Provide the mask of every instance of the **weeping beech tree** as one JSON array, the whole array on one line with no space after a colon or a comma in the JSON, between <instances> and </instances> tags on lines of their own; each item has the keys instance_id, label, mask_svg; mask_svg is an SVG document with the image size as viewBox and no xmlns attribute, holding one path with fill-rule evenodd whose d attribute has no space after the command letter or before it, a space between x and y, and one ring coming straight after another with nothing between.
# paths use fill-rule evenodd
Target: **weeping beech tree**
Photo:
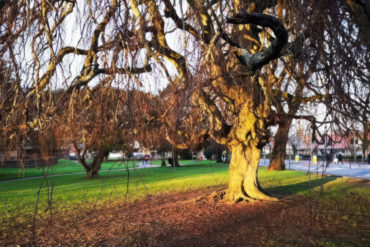
<instances>
[{"instance_id":1,"label":"weeping beech tree","mask_svg":"<svg viewBox=\"0 0 370 247\"><path fill-rule=\"evenodd\" d=\"M341 133L346 129L359 129L357 124L345 127L342 123L344 119L361 122L366 122L366 111L360 110L367 104L369 87L365 85L367 73L369 38L366 32L369 27L369 15L370 5L368 1L312 1L314 8L300 8L301 15L284 15L282 20L290 26L289 33L298 41L301 36L305 44L290 50L293 53L280 57L284 64L284 69L287 73L286 83L281 88L290 88L291 96L287 97L277 98L274 105L281 116L275 136L268 170L282 170L286 168L284 163L290 125L294 118L302 118L310 121L312 126L317 130L318 120L308 116L303 112L304 108L318 109L313 104L322 103L321 108L325 106L328 110L327 115L321 122L338 126ZM296 6L285 6L285 11L289 13L291 8L296 8ZM316 95L319 97L307 97L307 95ZM367 126L362 123L358 125ZM294 86L290 85L293 81ZM323 16L329 18L321 18Z\"/></svg>"},{"instance_id":2,"label":"weeping beech tree","mask_svg":"<svg viewBox=\"0 0 370 247\"><path fill-rule=\"evenodd\" d=\"M76 152L77 160L85 170L87 178L90 178L98 176L102 163L111 151L116 150L125 150L126 146L132 136L126 133L130 128L125 124L127 119L125 115L125 92L111 87L100 84L90 91L84 90L80 93L86 96L82 97L71 98L71 100L66 102L61 102L64 106L65 111L58 111L58 113L54 118L54 125L58 126L59 132L58 138L60 146L67 146L72 144ZM87 102L86 98L87 97L92 98ZM61 96L61 101L63 101L63 96Z\"/></svg>"},{"instance_id":3,"label":"weeping beech tree","mask_svg":"<svg viewBox=\"0 0 370 247\"><path fill-rule=\"evenodd\" d=\"M98 177L102 163L108 156L109 152L116 151L120 151L130 153L134 151L134 145L135 141L139 141L142 146L150 148L153 144L149 131L154 128L150 122L146 122L155 114L154 110L156 105L150 94L141 92L137 90L125 90L110 86L109 79L88 90L82 90L80 97L72 97L68 102L63 102L63 91L59 100L66 110L62 111L58 111L54 118L54 125L59 126L53 129L58 129L58 135L59 145L65 145L72 144L77 152L76 153L77 159L86 172L87 178Z\"/></svg>"},{"instance_id":4,"label":"weeping beech tree","mask_svg":"<svg viewBox=\"0 0 370 247\"><path fill-rule=\"evenodd\" d=\"M119 88L131 83L133 88L141 88L156 81L165 81L174 87L164 109L141 121L145 123L159 121L165 126L167 140L178 149L186 148L196 140L212 139L227 146L232 153L229 171L228 189L219 195L227 201L254 200L276 200L261 190L257 178L258 164L262 147L270 141L269 127L283 121L284 116L274 104L281 99L293 99L299 101L312 101L320 97L316 95L297 97L283 87L286 77L279 71L284 62L283 57L300 53L302 47L311 47L305 38L310 36L304 30L298 31L307 14L315 17L309 18L305 27L318 24L314 21L324 18L320 13L324 1L312 1L308 2L271 0L220 1L126 0L58 1L37 0L25 3L15 1L11 6L6 4L1 6L2 29L0 54L12 64L14 76L23 82L19 85L25 88L25 100L14 99L11 107L21 113L19 124L12 126L6 120L0 128L11 135L21 129L42 128L52 123L58 111L68 110L55 101L54 88L65 88L65 102L79 97L86 105L95 104L92 97L83 96L97 84L103 83L105 78L112 78L112 85ZM289 32L296 30L288 45L288 33L283 23L287 24ZM35 106L35 115L28 114L31 104ZM132 132L140 132L139 123ZM289 21L285 21L285 16L290 16ZM176 114L180 108L183 114Z\"/></svg>"},{"instance_id":5,"label":"weeping beech tree","mask_svg":"<svg viewBox=\"0 0 370 247\"><path fill-rule=\"evenodd\" d=\"M370 74L369 70L370 64L370 36L366 34L370 29L370 1L351 1L349 0L344 2L340 1L334 3L332 7L325 9L325 15L329 15L333 18L323 20L323 24L319 30L320 38L317 39L317 46L320 51L319 63L318 64L323 70L322 74L327 79L330 84L330 104L326 105L335 123L338 134L342 136L356 136L361 140L362 144L361 152L364 159L367 155L370 136L370 85L369 80ZM335 23L341 23L341 25L335 25ZM329 46L331 49L324 49ZM329 29L326 27L333 27Z\"/></svg>"}]
</instances>

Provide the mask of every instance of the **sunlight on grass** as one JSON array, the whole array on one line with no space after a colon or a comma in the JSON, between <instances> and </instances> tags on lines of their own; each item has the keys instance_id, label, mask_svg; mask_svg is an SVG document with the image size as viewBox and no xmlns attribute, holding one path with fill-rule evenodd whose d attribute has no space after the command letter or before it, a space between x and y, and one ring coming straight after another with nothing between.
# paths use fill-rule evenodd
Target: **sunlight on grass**
<instances>
[{"instance_id":1,"label":"sunlight on grass","mask_svg":"<svg viewBox=\"0 0 370 247\"><path fill-rule=\"evenodd\" d=\"M86 179L84 174L78 174L40 179L10 182L1 184L0 191L0 214L4 216L1 220L5 222L23 222L26 218L34 213L39 188L41 188L39 196L39 214L47 213L50 208L48 202L52 198L51 209L55 212L80 208L88 208L97 205L101 205L107 202L113 203L138 200L145 198L145 196L169 192L187 191L214 186L226 186L228 177L228 165L205 161L200 162L188 161L180 164L188 164L175 170L170 167L166 167L100 172L100 177L95 179ZM305 172L295 171L274 171L268 172L262 166L259 170L259 179L263 188L275 195L282 196L295 194L310 195L316 195L320 190L320 185L324 183L325 193L335 196L350 193L365 193L360 184L354 186L351 180L329 176L324 178L312 176L310 181ZM74 171L75 167L69 163L61 160L58 172ZM106 167L111 166L113 164L106 164Z\"/></svg>"}]
</instances>

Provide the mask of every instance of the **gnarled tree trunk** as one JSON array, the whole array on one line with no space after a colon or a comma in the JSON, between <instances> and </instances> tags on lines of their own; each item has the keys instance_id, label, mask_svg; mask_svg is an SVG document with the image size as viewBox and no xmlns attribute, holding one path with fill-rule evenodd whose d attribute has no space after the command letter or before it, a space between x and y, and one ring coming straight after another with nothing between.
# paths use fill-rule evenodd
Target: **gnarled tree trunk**
<instances>
[{"instance_id":1,"label":"gnarled tree trunk","mask_svg":"<svg viewBox=\"0 0 370 247\"><path fill-rule=\"evenodd\" d=\"M229 171L229 175L228 188L226 192L226 200L234 202L245 200L249 201L254 199L259 200L274 200L276 199L266 194L259 185L257 176L261 150L255 146L247 146L243 143L239 143L232 146L231 149L232 154L231 159Z\"/></svg>"}]
</instances>

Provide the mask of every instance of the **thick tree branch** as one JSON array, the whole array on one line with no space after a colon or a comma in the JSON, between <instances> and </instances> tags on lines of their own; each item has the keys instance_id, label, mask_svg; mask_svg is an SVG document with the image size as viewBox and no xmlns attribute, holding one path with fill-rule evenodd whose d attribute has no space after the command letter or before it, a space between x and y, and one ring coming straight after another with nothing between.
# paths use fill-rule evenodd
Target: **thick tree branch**
<instances>
[{"instance_id":1,"label":"thick tree branch","mask_svg":"<svg viewBox=\"0 0 370 247\"><path fill-rule=\"evenodd\" d=\"M164 21L159 11L155 1L150 0L146 0L145 2L147 6L149 14L149 19L153 24L156 29L153 39L150 44L156 51L159 54L175 66L179 74L181 81L184 82L187 80L187 76L186 61L184 57L170 48L167 43L165 35L164 26ZM132 2L131 5L137 9L135 16L141 16L140 12L138 12L137 3Z\"/></svg>"},{"instance_id":2,"label":"thick tree branch","mask_svg":"<svg viewBox=\"0 0 370 247\"><path fill-rule=\"evenodd\" d=\"M238 44L234 42L225 34L222 35L223 39L228 42L231 46L236 48L235 51L237 55L239 60L242 64L246 66L249 71L254 71L259 69L270 61L280 56L280 52L287 43L288 41L288 35L287 31L280 20L272 16L256 13L251 13L244 11L240 11L240 13L232 17L227 19L227 22L233 24L253 24L271 28L273 31L276 37L271 43L271 45L263 51L252 54L247 50L242 48Z\"/></svg>"}]
</instances>

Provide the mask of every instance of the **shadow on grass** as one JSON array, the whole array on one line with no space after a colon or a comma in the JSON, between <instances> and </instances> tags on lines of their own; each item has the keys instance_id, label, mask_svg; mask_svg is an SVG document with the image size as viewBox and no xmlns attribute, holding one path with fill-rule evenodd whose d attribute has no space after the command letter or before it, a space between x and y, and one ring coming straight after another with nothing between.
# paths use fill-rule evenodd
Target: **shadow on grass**
<instances>
[{"instance_id":1,"label":"shadow on grass","mask_svg":"<svg viewBox=\"0 0 370 247\"><path fill-rule=\"evenodd\" d=\"M323 185L329 182L336 180L339 177L333 176L327 176L322 179L312 179L312 180L299 183L281 186L272 187L264 189L267 191L267 192L279 197L283 197L285 196L308 192L309 190L319 186L323 184Z\"/></svg>"}]
</instances>

